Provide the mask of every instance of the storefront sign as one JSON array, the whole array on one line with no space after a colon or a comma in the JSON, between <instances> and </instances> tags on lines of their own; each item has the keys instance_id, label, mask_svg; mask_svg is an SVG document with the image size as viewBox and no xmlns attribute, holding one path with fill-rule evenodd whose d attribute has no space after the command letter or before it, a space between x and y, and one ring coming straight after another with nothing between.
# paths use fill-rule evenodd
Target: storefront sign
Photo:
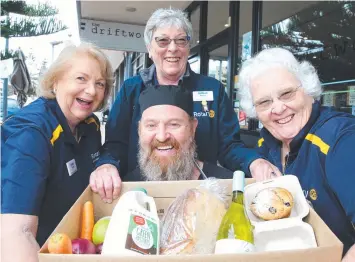
<instances>
[{"instance_id":1,"label":"storefront sign","mask_svg":"<svg viewBox=\"0 0 355 262\"><path fill-rule=\"evenodd\" d=\"M106 49L124 51L143 52L147 52L147 50L144 41L144 26L139 26L135 25L100 21L84 19L81 19L80 26L80 38L84 41L90 42L95 44L101 48Z\"/></svg>"}]
</instances>

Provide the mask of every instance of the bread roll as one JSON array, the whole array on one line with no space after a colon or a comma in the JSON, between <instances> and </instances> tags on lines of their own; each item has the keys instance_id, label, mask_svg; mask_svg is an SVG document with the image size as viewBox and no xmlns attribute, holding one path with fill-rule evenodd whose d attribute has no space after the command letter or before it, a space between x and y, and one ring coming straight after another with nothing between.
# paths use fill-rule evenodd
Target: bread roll
<instances>
[{"instance_id":1,"label":"bread roll","mask_svg":"<svg viewBox=\"0 0 355 262\"><path fill-rule=\"evenodd\" d=\"M164 255L181 254L213 254L217 235L221 221L226 211L225 204L212 193L205 189L200 188L198 189L190 189L176 199L169 207L162 220L161 229L160 254Z\"/></svg>"},{"instance_id":2,"label":"bread roll","mask_svg":"<svg viewBox=\"0 0 355 262\"><path fill-rule=\"evenodd\" d=\"M286 189L278 187L273 187L271 188L266 188L257 193L252 202L250 208L253 214L259 218L266 220L273 220L277 219L286 218L290 216L294 203L293 197L291 193Z\"/></svg>"}]
</instances>

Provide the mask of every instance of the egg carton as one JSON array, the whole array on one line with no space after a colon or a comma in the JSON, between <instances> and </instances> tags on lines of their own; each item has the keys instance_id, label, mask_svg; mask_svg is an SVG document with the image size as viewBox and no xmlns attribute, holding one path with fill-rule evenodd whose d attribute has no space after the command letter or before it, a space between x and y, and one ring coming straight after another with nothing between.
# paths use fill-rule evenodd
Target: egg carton
<instances>
[{"instance_id":1,"label":"egg carton","mask_svg":"<svg viewBox=\"0 0 355 262\"><path fill-rule=\"evenodd\" d=\"M247 185L244 191L244 201L246 213L254 227L254 239L256 250L260 252L265 251L274 251L312 248L317 247L315 235L312 227L307 223L302 220L308 215L310 207L305 197L297 176L291 175L284 176ZM266 188L270 188L272 187L279 187L287 189L293 195L294 204L289 217L275 220L266 221L255 216L250 209L250 206L257 193Z\"/></svg>"}]
</instances>

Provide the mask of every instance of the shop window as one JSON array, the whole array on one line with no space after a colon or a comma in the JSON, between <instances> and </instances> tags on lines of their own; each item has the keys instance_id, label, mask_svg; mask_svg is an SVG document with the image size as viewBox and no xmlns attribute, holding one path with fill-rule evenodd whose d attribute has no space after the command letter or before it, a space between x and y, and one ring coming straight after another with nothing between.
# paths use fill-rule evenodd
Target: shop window
<instances>
[{"instance_id":1,"label":"shop window","mask_svg":"<svg viewBox=\"0 0 355 262\"><path fill-rule=\"evenodd\" d=\"M140 70L144 68L145 62L146 53L135 53L133 57L132 65L133 67L133 76L138 74Z\"/></svg>"},{"instance_id":2,"label":"shop window","mask_svg":"<svg viewBox=\"0 0 355 262\"><path fill-rule=\"evenodd\" d=\"M207 39L213 36L222 31L230 26L229 11L229 1L209 1L208 3L208 7L207 28Z\"/></svg>"},{"instance_id":3,"label":"shop window","mask_svg":"<svg viewBox=\"0 0 355 262\"><path fill-rule=\"evenodd\" d=\"M355 105L354 93L355 85L355 3L347 1L326 1L322 2L285 2L272 12L274 2L265 2L263 6L263 30L260 32L262 48L281 47L288 49L300 60L306 60L313 64L316 68L323 86L324 91L321 100L324 105L333 106L338 110L352 113ZM275 17L280 19L275 22Z\"/></svg>"},{"instance_id":4,"label":"shop window","mask_svg":"<svg viewBox=\"0 0 355 262\"><path fill-rule=\"evenodd\" d=\"M198 7L191 13L190 20L192 25L193 33L193 37L191 40L191 47L192 47L196 46L199 42L199 31L200 13L200 7Z\"/></svg>"},{"instance_id":5,"label":"shop window","mask_svg":"<svg viewBox=\"0 0 355 262\"><path fill-rule=\"evenodd\" d=\"M209 53L209 57L208 74L211 77L215 78L221 82L224 86L226 90L227 85L228 55L228 45L225 45L221 47L214 50Z\"/></svg>"},{"instance_id":6,"label":"shop window","mask_svg":"<svg viewBox=\"0 0 355 262\"><path fill-rule=\"evenodd\" d=\"M236 62L237 72L240 70L242 63L251 57L252 35L252 1L240 1L240 12L239 31L240 39L239 37L238 54L238 58ZM235 77L235 82L233 94L233 103L234 109L238 117L239 121L240 128L243 129L255 130L260 128L258 125L259 121L250 119L243 110L240 106L240 103L237 95L238 91L238 73ZM252 124L249 123L252 122Z\"/></svg>"},{"instance_id":7,"label":"shop window","mask_svg":"<svg viewBox=\"0 0 355 262\"><path fill-rule=\"evenodd\" d=\"M239 35L241 36L239 39L239 44L237 66L237 72L238 72L242 63L243 62L251 57L252 37L252 5L252 1L241 1L240 4L240 14Z\"/></svg>"},{"instance_id":8,"label":"shop window","mask_svg":"<svg viewBox=\"0 0 355 262\"><path fill-rule=\"evenodd\" d=\"M321 101L322 105L335 107L338 111L342 111L355 115L355 80L350 80L343 83L336 82L332 82L323 84L323 89L324 91L321 97Z\"/></svg>"}]
</instances>

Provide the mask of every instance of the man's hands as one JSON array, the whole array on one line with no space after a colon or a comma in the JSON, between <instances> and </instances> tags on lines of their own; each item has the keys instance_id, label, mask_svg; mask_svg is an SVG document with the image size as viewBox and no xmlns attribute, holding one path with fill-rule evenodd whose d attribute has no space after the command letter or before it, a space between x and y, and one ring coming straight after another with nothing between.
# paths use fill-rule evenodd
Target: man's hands
<instances>
[{"instance_id":1,"label":"man's hands","mask_svg":"<svg viewBox=\"0 0 355 262\"><path fill-rule=\"evenodd\" d=\"M251 163L249 167L252 177L256 179L256 181L261 181L263 180L275 178L282 175L278 168L266 160L260 158L255 160Z\"/></svg>"},{"instance_id":2,"label":"man's hands","mask_svg":"<svg viewBox=\"0 0 355 262\"><path fill-rule=\"evenodd\" d=\"M94 193L98 193L103 201L107 203L110 203L119 196L121 189L121 184L122 182L119 173L117 169L114 165L108 164L104 164L91 173L90 178L90 186ZM273 165L269 162L263 159L255 159L251 164L249 168L252 176L254 178L258 181L274 178L282 175L276 166Z\"/></svg>"},{"instance_id":3,"label":"man's hands","mask_svg":"<svg viewBox=\"0 0 355 262\"><path fill-rule=\"evenodd\" d=\"M91 173L90 178L90 186L93 192L98 193L103 201L107 203L110 203L119 196L121 189L121 184L122 182L119 173L117 169L114 165L109 164L105 164L98 167L95 171Z\"/></svg>"}]
</instances>

